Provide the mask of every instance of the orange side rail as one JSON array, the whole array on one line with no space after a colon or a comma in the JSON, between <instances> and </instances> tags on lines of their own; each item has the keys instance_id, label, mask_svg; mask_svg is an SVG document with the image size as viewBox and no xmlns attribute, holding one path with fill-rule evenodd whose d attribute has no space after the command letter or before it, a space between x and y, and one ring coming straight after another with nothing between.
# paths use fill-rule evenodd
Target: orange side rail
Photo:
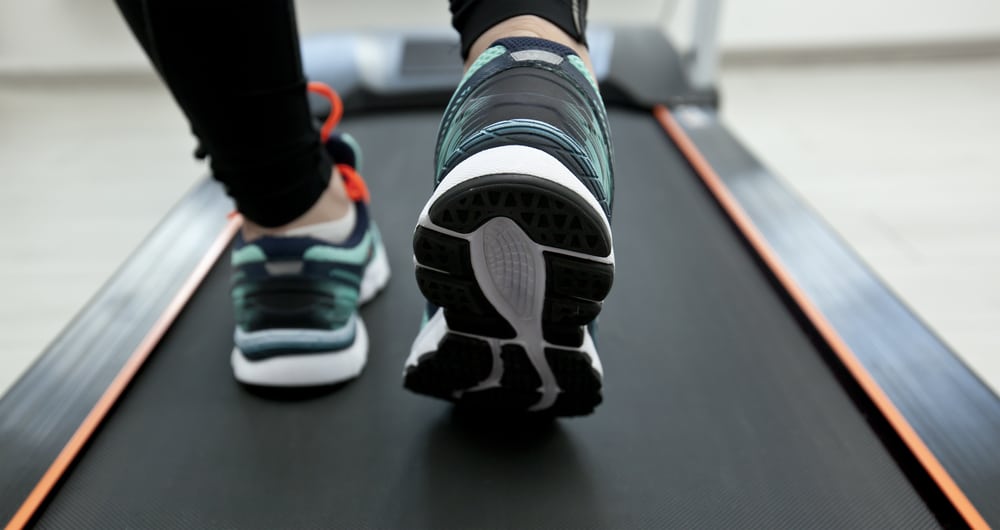
<instances>
[{"instance_id":1,"label":"orange side rail","mask_svg":"<svg viewBox=\"0 0 1000 530\"><path fill-rule=\"evenodd\" d=\"M922 465L970 527L974 529L989 529L988 524L901 413L832 326L798 284L720 178L665 106L659 105L653 109L654 116L734 223L805 315Z\"/></svg>"},{"instance_id":2,"label":"orange side rail","mask_svg":"<svg viewBox=\"0 0 1000 530\"><path fill-rule=\"evenodd\" d=\"M19 530L27 526L69 467L75 460L107 415L183 308L242 224L242 218L235 216L228 221L222 232L213 243L148 333L136 348L113 380L6 526L6 530Z\"/></svg>"}]
</instances>

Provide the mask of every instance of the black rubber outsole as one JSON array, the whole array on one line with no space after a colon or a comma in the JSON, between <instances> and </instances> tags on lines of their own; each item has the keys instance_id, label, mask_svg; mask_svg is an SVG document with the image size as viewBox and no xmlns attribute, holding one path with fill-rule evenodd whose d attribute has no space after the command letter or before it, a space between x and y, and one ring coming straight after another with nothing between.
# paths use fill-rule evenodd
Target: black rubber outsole
<instances>
[{"instance_id":1,"label":"black rubber outsole","mask_svg":"<svg viewBox=\"0 0 1000 530\"><path fill-rule=\"evenodd\" d=\"M415 392L453 401L462 407L508 413L527 411L540 400L542 380L522 346L514 344L503 345L499 355L504 371L497 387L465 392L490 377L495 359L489 342L466 335L503 339L516 338L515 330L490 303L477 283L470 259L469 241L424 227L418 227L413 239L417 284L429 302L443 308L449 330L434 351L426 353L405 373L404 386ZM536 244L601 257L611 253L611 239L599 215L584 200L567 194L560 186L526 175L494 175L477 179L443 194L429 210L430 220L439 227L468 235L493 218L505 217L514 221ZM562 392L551 407L537 413L564 416L589 414L601 401L601 374L593 369L588 354L580 349L584 341L584 328L596 318L613 282L613 265L547 250L544 254L546 274L542 327L545 340L559 348L547 347L543 353Z\"/></svg>"}]
</instances>

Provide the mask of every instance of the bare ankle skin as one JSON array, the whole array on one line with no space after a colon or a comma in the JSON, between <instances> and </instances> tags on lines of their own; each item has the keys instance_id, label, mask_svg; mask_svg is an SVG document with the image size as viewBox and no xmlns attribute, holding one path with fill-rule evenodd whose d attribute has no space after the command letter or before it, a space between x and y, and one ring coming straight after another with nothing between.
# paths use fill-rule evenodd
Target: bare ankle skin
<instances>
[{"instance_id":1,"label":"bare ankle skin","mask_svg":"<svg viewBox=\"0 0 1000 530\"><path fill-rule=\"evenodd\" d=\"M288 224L277 227L263 227L245 218L241 232L245 241L251 241L266 236L280 235L288 231L299 227L338 219L347 213L351 201L348 197L345 189L343 179L335 167L329 185L314 205L302 215Z\"/></svg>"},{"instance_id":2,"label":"bare ankle skin","mask_svg":"<svg viewBox=\"0 0 1000 530\"><path fill-rule=\"evenodd\" d=\"M470 49L469 55L465 65L466 71L479 55L488 48L490 44L499 39L509 37L531 37L540 38L556 42L572 48L583 60L593 75L594 71L587 48L578 42L556 25L542 18L532 15L520 15L503 21L492 27L478 37Z\"/></svg>"}]
</instances>

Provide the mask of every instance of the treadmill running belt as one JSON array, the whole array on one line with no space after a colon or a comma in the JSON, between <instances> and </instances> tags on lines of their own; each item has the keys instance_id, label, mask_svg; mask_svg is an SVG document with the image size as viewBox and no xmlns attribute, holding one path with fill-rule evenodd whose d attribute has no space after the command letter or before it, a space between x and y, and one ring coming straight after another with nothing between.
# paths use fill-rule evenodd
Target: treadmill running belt
<instances>
[{"instance_id":1,"label":"treadmill running belt","mask_svg":"<svg viewBox=\"0 0 1000 530\"><path fill-rule=\"evenodd\" d=\"M227 259L220 260L39 518L39 527L437 528L814 527L936 527L938 523L830 371L700 183L649 114L612 111L617 166L617 195L614 221L617 264L616 285L602 313L598 341L607 374L604 404L590 417L532 426L482 422L455 416L449 404L406 393L401 387L402 365L420 321L422 302L413 279L410 240L418 211L431 190L432 151L439 113L413 112L346 120L342 126L367 147L365 173L374 197L373 208L389 250L394 277L386 291L362 311L372 339L369 364L361 379L328 393L271 395L249 392L233 381L229 365L233 321L229 304Z\"/></svg>"}]
</instances>

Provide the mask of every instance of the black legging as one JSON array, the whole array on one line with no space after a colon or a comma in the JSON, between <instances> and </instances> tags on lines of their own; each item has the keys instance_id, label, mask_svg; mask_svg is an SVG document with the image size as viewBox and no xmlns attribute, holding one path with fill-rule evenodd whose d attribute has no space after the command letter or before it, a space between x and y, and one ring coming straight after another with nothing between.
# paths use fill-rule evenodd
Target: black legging
<instances>
[{"instance_id":1,"label":"black legging","mask_svg":"<svg viewBox=\"0 0 1000 530\"><path fill-rule=\"evenodd\" d=\"M115 0L130 27L188 119L205 152L210 156L213 176L223 184L240 212L255 223L270 227L285 225L308 210L329 184L332 162L321 145L308 108L294 9L291 0L219 1L199 0ZM461 35L463 59L478 36L499 22L518 15L533 14L551 21L582 43L587 0L450 0L453 25Z\"/></svg>"}]
</instances>

